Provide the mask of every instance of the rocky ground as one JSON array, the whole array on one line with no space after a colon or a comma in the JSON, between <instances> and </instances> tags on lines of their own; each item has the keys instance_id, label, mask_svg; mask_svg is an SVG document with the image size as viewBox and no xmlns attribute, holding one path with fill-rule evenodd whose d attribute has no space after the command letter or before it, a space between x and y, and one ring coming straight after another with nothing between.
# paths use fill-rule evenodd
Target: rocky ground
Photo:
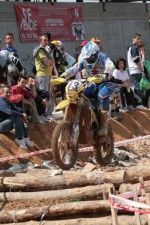
<instances>
[{"instance_id":1,"label":"rocky ground","mask_svg":"<svg viewBox=\"0 0 150 225\"><path fill-rule=\"evenodd\" d=\"M30 138L34 145L33 149L26 150L20 149L18 147L14 142L14 134L10 132L8 135L0 134L0 158L13 155L18 154L29 152L37 150L51 148L51 139L54 128L56 125L56 123L52 122L50 123L42 124L30 125ZM137 110L126 113L121 113L123 118L120 122L113 119L109 120L113 130L115 142L126 140L150 134L150 110L141 111ZM17 163L21 163L32 162L33 164L37 164L41 165L45 160L51 160L52 156L50 152L43 154L35 155L37 156L23 158L14 160L9 160L4 162L0 160L0 169L7 169L11 166ZM136 154L146 156L146 154L150 153L150 146L148 140L144 140L139 142L134 143L130 143L130 145L122 146L122 148L125 148ZM84 158L87 159L86 153L84 153ZM80 153L79 156L80 158Z\"/></svg>"},{"instance_id":2,"label":"rocky ground","mask_svg":"<svg viewBox=\"0 0 150 225\"><path fill-rule=\"evenodd\" d=\"M47 149L51 148L51 141L52 133L57 123L52 122L46 124L30 125L30 138L34 145L33 149L24 150L19 149L17 145L14 142L14 135L11 131L8 135L0 135L0 171L6 170L12 166L18 164L24 164L31 163L31 165L39 164L39 168L42 167L43 163L53 159L51 153L49 152L28 157L20 158L12 160L2 161L4 157L28 152L28 153L43 149ZM139 166L149 166L150 156L150 139L146 138L139 141L129 143L115 148L115 156L110 164L104 168L99 168L98 164L95 167L95 172L100 169L105 172L115 171L113 170L119 171L125 168L130 169L130 167ZM150 110L146 110L144 111L134 111L127 113L121 113L123 118L122 121L117 121L113 119L110 120L114 135L115 143L120 141L133 139L139 137L143 137L150 134ZM64 204L68 202L68 199L58 200L43 199L33 201L29 200L23 201L11 201L1 202L0 206L1 212L5 211L14 210L26 209L30 208L39 207L46 205ZM86 222L86 218L80 219L76 219L76 217L71 218L67 222L61 221L61 217L59 217L59 222L44 222L44 224L59 224L63 225L68 224L68 225L79 224L90 224L94 225L99 224L109 224L110 218L110 214L104 213L102 215L98 215L99 218L97 222L91 222L93 217L97 217L97 215L91 214L87 215L83 214L79 217L89 217ZM76 172L84 170L87 162L89 162L94 165L95 161L91 153L87 152L88 153L80 153L77 164L74 166L76 167L71 170ZM133 216L124 217L124 220L120 219L124 216L119 217L119 224L133 224ZM108 222L105 217L106 223L100 222L101 216L108 216ZM50 163L50 166L55 169L59 170L56 165ZM22 177L27 175L19 175L19 174L15 177ZM129 157L128 153L132 153L133 157ZM31 221L26 224L32 224ZM84 147L83 144L79 146ZM27 223L23 222L22 225ZM33 224L37 224L34 221ZM120 153L117 151L122 151Z\"/></svg>"}]
</instances>

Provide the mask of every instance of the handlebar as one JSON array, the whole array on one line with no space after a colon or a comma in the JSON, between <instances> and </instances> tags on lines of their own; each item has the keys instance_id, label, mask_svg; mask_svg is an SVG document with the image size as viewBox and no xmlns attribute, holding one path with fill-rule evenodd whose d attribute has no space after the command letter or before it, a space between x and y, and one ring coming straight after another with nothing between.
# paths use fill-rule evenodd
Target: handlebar
<instances>
[{"instance_id":1,"label":"handlebar","mask_svg":"<svg viewBox=\"0 0 150 225\"><path fill-rule=\"evenodd\" d=\"M89 83L93 83L91 82L96 83L100 83L104 81L106 79L107 75L108 74L99 74L95 75L96 76L80 79L80 80L83 84L86 83L84 84ZM67 82L71 81L65 78L56 76L52 76L50 80L50 81L53 85L57 85L65 83L69 83Z\"/></svg>"}]
</instances>

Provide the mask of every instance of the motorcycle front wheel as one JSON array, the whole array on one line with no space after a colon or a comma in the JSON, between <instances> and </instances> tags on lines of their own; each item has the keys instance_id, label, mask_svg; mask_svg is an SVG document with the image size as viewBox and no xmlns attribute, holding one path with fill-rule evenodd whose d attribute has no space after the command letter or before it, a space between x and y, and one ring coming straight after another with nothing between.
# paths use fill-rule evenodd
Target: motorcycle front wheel
<instances>
[{"instance_id":1,"label":"motorcycle front wheel","mask_svg":"<svg viewBox=\"0 0 150 225\"><path fill-rule=\"evenodd\" d=\"M105 166L109 164L110 163L113 156L114 148L114 139L112 129L109 125L108 130L108 134L107 136L103 138L104 137L100 138L100 139L97 144L94 145L95 149L96 149L95 156L97 161L100 165L101 166Z\"/></svg>"},{"instance_id":2,"label":"motorcycle front wheel","mask_svg":"<svg viewBox=\"0 0 150 225\"><path fill-rule=\"evenodd\" d=\"M71 140L73 129L73 123L67 121L63 121L59 123L58 123L54 130L52 137L52 150L54 159L56 163L60 168L64 170L68 170L72 168L76 162L78 154L78 143L74 144Z\"/></svg>"}]
</instances>

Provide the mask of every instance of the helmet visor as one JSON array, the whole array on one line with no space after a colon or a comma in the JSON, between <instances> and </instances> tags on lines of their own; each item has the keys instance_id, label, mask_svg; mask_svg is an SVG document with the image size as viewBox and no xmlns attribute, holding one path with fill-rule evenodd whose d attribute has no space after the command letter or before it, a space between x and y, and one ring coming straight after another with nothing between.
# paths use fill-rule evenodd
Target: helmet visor
<instances>
[{"instance_id":1,"label":"helmet visor","mask_svg":"<svg viewBox=\"0 0 150 225\"><path fill-rule=\"evenodd\" d=\"M88 64L92 64L95 63L98 57L98 54L97 53L90 56L91 57L84 59L86 60Z\"/></svg>"}]
</instances>

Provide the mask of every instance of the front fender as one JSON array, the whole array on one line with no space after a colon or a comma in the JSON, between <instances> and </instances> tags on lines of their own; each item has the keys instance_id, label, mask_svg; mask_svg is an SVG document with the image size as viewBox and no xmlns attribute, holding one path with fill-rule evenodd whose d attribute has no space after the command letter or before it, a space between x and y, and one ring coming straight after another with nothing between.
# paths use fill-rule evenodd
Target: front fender
<instances>
[{"instance_id":1,"label":"front fender","mask_svg":"<svg viewBox=\"0 0 150 225\"><path fill-rule=\"evenodd\" d=\"M68 100L64 100L60 102L56 107L57 110L60 110L64 108L70 104L70 101Z\"/></svg>"}]
</instances>

